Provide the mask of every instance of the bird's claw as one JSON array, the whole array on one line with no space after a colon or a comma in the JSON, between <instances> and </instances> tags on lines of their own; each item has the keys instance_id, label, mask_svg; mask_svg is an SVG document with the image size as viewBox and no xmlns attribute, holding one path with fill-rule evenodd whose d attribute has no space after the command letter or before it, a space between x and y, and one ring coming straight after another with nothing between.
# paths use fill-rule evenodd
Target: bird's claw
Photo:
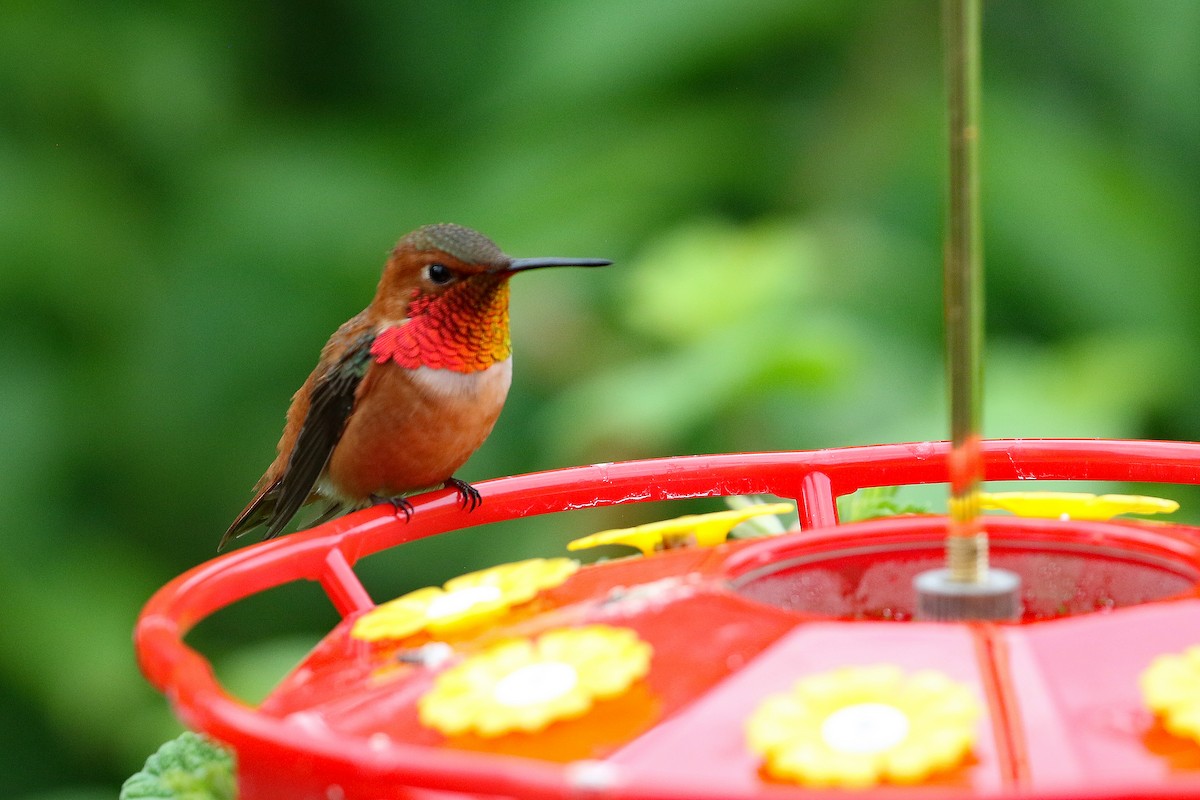
<instances>
[{"instance_id":1,"label":"bird's claw","mask_svg":"<svg viewBox=\"0 0 1200 800\"><path fill-rule=\"evenodd\" d=\"M371 495L369 499L375 504L387 503L393 506L394 513L398 514L402 512L406 522L410 521L414 508L411 502L405 497L401 495L391 496L387 496Z\"/></svg>"},{"instance_id":2,"label":"bird's claw","mask_svg":"<svg viewBox=\"0 0 1200 800\"><path fill-rule=\"evenodd\" d=\"M466 482L452 477L445 482L446 488L452 488L459 494L459 503L460 507L468 512L474 511L482 502L482 497L478 490Z\"/></svg>"}]
</instances>

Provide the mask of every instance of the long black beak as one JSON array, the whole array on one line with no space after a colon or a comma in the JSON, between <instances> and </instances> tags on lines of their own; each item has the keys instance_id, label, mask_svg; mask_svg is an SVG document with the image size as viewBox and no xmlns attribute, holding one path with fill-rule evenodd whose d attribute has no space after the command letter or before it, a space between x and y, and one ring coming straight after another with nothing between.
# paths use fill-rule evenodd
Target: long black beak
<instances>
[{"instance_id":1,"label":"long black beak","mask_svg":"<svg viewBox=\"0 0 1200 800\"><path fill-rule=\"evenodd\" d=\"M504 271L513 272L550 267L568 266L587 267L600 267L612 264L611 260L602 259L543 257L539 258L533 258L513 259Z\"/></svg>"}]
</instances>

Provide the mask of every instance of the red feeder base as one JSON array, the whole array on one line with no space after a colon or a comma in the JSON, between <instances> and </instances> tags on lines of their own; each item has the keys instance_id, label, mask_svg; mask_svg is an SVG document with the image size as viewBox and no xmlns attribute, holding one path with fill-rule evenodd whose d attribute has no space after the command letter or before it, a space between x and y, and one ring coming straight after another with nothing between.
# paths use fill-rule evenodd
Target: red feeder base
<instances>
[{"instance_id":1,"label":"red feeder base","mask_svg":"<svg viewBox=\"0 0 1200 800\"><path fill-rule=\"evenodd\" d=\"M985 706L971 759L916 788L884 785L865 791L871 796L1006 797L1200 797L1200 744L1165 733L1143 703L1138 678L1155 657L1200 643L1200 535L1192 527L1134 522L1080 522L987 517L994 563L1022 575L1024 616L1013 624L912 622L912 577L941 563L944 517L908 516L838 525L835 499L860 488L946 481L947 445L923 443L806 452L689 457L583 467L480 483L484 504L470 515L457 509L452 491L421 497L408 524L384 506L223 556L183 575L156 593L139 620L135 638L143 670L190 726L218 738L237 750L241 799L482 797L741 798L813 796L819 792L772 781L746 743L745 721L761 702L803 678L841 667L891 663L908 671L932 668L971 688ZM592 713L533 734L447 739L418 721L415 702L437 671L401 662L392 650L349 637L354 620L375 606L351 568L359 558L388 547L459 528L522 516L627 502L751 494L796 498L802 532L592 565L540 596L530 612L499 621L478 639L595 622L631 628L655 649L650 673L630 694L598 704ZM224 692L205 659L182 642L187 630L214 611L262 590L302 578L319 582L345 618L259 707L246 706ZM1040 479L1200 483L1200 445L1186 443L1022 440L986 442L986 480Z\"/></svg>"}]
</instances>

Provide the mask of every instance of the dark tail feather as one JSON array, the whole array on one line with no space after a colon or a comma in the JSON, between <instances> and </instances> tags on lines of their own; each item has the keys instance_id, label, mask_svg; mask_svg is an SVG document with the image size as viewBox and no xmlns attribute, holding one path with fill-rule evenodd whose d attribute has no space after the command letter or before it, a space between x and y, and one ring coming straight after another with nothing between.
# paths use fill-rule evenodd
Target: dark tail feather
<instances>
[{"instance_id":1,"label":"dark tail feather","mask_svg":"<svg viewBox=\"0 0 1200 800\"><path fill-rule=\"evenodd\" d=\"M238 537L252 529L266 522L273 517L278 500L281 480L277 480L259 492L238 516L222 537L216 551L221 552L231 539Z\"/></svg>"}]
</instances>

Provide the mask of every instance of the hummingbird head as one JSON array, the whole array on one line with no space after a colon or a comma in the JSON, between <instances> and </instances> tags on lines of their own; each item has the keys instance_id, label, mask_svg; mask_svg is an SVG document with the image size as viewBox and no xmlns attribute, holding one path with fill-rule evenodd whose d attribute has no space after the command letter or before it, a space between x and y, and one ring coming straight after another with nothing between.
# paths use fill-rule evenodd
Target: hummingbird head
<instances>
[{"instance_id":1,"label":"hummingbird head","mask_svg":"<svg viewBox=\"0 0 1200 800\"><path fill-rule=\"evenodd\" d=\"M516 260L504 254L490 239L471 229L453 224L436 224L422 227L404 236L393 249L372 304L381 320L391 324L377 339L372 351L381 362L391 359L408 368L423 366L466 372L479 371L508 358L511 353L508 317L508 280L518 272L553 266L605 266L612 262L602 259L538 258Z\"/></svg>"}]
</instances>

